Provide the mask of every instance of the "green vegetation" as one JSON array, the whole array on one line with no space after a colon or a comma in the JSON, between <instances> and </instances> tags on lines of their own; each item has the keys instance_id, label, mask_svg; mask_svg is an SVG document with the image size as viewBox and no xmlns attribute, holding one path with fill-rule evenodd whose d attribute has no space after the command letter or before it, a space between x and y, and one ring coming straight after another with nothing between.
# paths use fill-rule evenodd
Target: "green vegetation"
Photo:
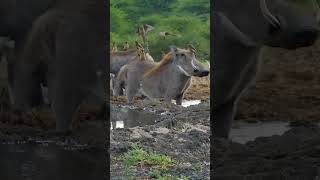
<instances>
[{"instance_id":1,"label":"green vegetation","mask_svg":"<svg viewBox=\"0 0 320 180\"><path fill-rule=\"evenodd\" d=\"M131 176L133 170L138 168L147 169L149 173L148 175L150 178L164 180L187 180L188 178L184 176L179 177L173 176L168 173L169 168L175 165L176 165L176 161L165 155L159 154L152 152L148 152L146 151L142 148L137 145L133 145L131 150L122 156L121 160L123 161L124 167L124 173L127 177L130 180Z\"/></svg>"},{"instance_id":2,"label":"green vegetation","mask_svg":"<svg viewBox=\"0 0 320 180\"><path fill-rule=\"evenodd\" d=\"M124 43L128 41L131 47L133 47L136 40L141 41L135 32L136 32L138 25L148 24L154 27L155 29L149 32L147 36L151 55L158 61L161 57L161 51L169 52L169 45L175 45L179 47L184 47L188 44L192 43L197 50L198 60L209 60L210 54L210 0L200 0L196 1L192 0L110 0L111 28L111 40L110 45L114 42L118 45L118 49L122 49ZM165 39L160 39L159 32L167 31L174 34L177 36L169 36Z\"/></svg>"}]
</instances>

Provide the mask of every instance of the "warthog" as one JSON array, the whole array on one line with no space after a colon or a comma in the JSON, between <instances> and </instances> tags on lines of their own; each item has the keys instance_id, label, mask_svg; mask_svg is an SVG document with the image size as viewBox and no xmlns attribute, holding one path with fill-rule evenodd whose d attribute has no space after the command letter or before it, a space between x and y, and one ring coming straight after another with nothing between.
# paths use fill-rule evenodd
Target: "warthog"
<instances>
[{"instance_id":1,"label":"warthog","mask_svg":"<svg viewBox=\"0 0 320 180\"><path fill-rule=\"evenodd\" d=\"M136 42L137 49L133 49L125 51L123 51L112 53L110 55L110 73L115 75L114 76L114 77L118 77L117 76L121 68L125 65L137 59L142 58L138 56L143 56L144 59L148 61L154 62L154 60L152 56L148 53L145 52L143 47L138 43ZM117 82L118 80L117 81L118 78L110 78L110 84L112 84L112 86L110 86L114 96L123 95L123 91L122 89L126 87L124 87L122 82ZM115 91L114 89L118 84L119 86L119 88Z\"/></svg>"},{"instance_id":2,"label":"warthog","mask_svg":"<svg viewBox=\"0 0 320 180\"><path fill-rule=\"evenodd\" d=\"M127 79L126 82L126 94L128 99L128 103L132 103L133 96L137 94L140 91L144 95L151 99L158 98L164 98L166 102L171 102L172 98L176 100L176 104L181 105L184 94L186 90L189 86L191 81L191 76L198 76L200 77L209 75L209 69L201 64L196 58L194 50L186 49L181 49L174 46L170 46L171 52L166 55L159 63L148 61L135 61L131 63L126 65L127 66L125 71Z\"/></svg>"},{"instance_id":3,"label":"warthog","mask_svg":"<svg viewBox=\"0 0 320 180\"><path fill-rule=\"evenodd\" d=\"M213 7L213 23L211 26L211 33L213 36L213 43L211 47L212 54L213 84L212 82L213 94L213 105L212 109L213 119L213 135L220 137L228 137L231 125L236 109L237 103L242 92L247 88L251 81L255 78L259 62L260 51L263 46L278 47L288 49L292 49L313 45L318 35L318 10L314 9L300 8L290 1L278 0L223 0L214 2Z\"/></svg>"},{"instance_id":4,"label":"warthog","mask_svg":"<svg viewBox=\"0 0 320 180\"><path fill-rule=\"evenodd\" d=\"M59 5L44 14L35 21L31 32L28 38L26 47L23 54L23 58L14 82L15 104L20 108L24 110L32 107L32 97L41 91L39 84L45 82L48 86L48 91L52 109L56 118L56 130L62 132L71 130L73 117L79 106L89 95L94 96L103 104L108 95L104 94L108 92L105 86L107 81L107 63L105 60L107 52L106 46L107 40L107 30L105 22L105 18L107 14L107 5L105 1L97 0L73 0L68 1L61 1Z\"/></svg>"},{"instance_id":5,"label":"warthog","mask_svg":"<svg viewBox=\"0 0 320 180\"><path fill-rule=\"evenodd\" d=\"M131 61L135 59L138 55L137 49L130 49L126 51L120 51L112 53L110 53L110 73L117 75L120 70L120 69L123 65L127 64ZM149 61L154 61L153 57L148 53L146 53L146 56Z\"/></svg>"},{"instance_id":6,"label":"warthog","mask_svg":"<svg viewBox=\"0 0 320 180\"><path fill-rule=\"evenodd\" d=\"M122 66L117 76L112 79L112 88L113 96L125 95L123 90L126 86L127 78L128 67L129 67L127 63L126 65ZM135 59L135 60L139 60L137 56Z\"/></svg>"},{"instance_id":7,"label":"warthog","mask_svg":"<svg viewBox=\"0 0 320 180\"><path fill-rule=\"evenodd\" d=\"M115 81L114 83L115 79L115 74L111 73L110 74L110 89L112 92L114 85Z\"/></svg>"},{"instance_id":8,"label":"warthog","mask_svg":"<svg viewBox=\"0 0 320 180\"><path fill-rule=\"evenodd\" d=\"M113 96L125 95L124 94L125 84L127 80L127 65L133 62L138 61L149 61L154 62L152 58L149 54L145 52L145 50L142 45L137 42L136 41L137 55L134 59L133 59L128 62L128 64L123 65L120 69L116 77L114 75L111 79L112 82L109 84L112 84L112 88ZM112 76L111 73L110 76Z\"/></svg>"}]
</instances>

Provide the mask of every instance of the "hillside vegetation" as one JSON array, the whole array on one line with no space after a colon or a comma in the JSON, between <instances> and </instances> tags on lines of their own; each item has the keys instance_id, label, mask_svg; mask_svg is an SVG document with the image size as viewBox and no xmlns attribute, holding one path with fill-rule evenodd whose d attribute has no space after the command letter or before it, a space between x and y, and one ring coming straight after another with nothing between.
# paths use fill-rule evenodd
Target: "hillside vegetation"
<instances>
[{"instance_id":1,"label":"hillside vegetation","mask_svg":"<svg viewBox=\"0 0 320 180\"><path fill-rule=\"evenodd\" d=\"M122 49L123 45L126 41L130 44L130 47L134 47L134 43L136 40L141 41L135 32L136 32L138 25L147 24L153 26L154 30L150 31L147 36L151 55L157 60L159 60L161 56L161 51L168 52L170 45L175 45L179 47L184 47L188 44L192 43L197 50L197 56L199 60L209 60L210 54L210 1L208 0L143 0L110 0L110 7L111 39L110 46L114 41L118 46L118 50ZM172 36L168 36L164 39L160 38L159 33L165 31L175 34Z\"/></svg>"}]
</instances>

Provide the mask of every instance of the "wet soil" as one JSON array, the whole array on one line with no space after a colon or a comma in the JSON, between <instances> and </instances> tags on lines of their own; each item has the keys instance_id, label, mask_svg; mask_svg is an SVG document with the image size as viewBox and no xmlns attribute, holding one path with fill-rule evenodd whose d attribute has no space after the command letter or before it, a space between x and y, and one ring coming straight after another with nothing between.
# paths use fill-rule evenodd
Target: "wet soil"
<instances>
[{"instance_id":1,"label":"wet soil","mask_svg":"<svg viewBox=\"0 0 320 180\"><path fill-rule=\"evenodd\" d=\"M231 134L233 140L213 139L213 153L214 161L212 173L215 180L270 179L280 180L284 179L301 180L316 180L320 178L320 158L319 154L320 140L320 129L317 125L319 121L320 105L320 73L319 68L320 42L317 42L313 47L305 48L289 51L272 48L268 48L264 49L263 61L255 84L244 93L243 97L240 101L235 124L246 122L253 123L254 127L258 123L267 124L275 121L279 123L290 124L290 130L283 132L288 126L285 127L279 124L276 128L272 127L258 130L269 132L279 130L275 135L267 137L259 137L254 140L246 137L240 137L250 131L250 124L240 128L245 129L246 133L239 131ZM261 134L260 131L255 134Z\"/></svg>"},{"instance_id":2,"label":"wet soil","mask_svg":"<svg viewBox=\"0 0 320 180\"><path fill-rule=\"evenodd\" d=\"M191 100L202 100L200 104L187 107L178 106L174 104L169 105L162 102L155 102L137 99L133 105L127 106L125 102L126 98L122 97L118 98L112 98L111 111L111 121L114 126L111 132L111 179L124 179L128 178L124 172L124 165L121 157L130 150L133 144L138 144L144 149L149 152L154 152L169 156L177 162L174 166L170 168L168 173L174 177L186 176L190 179L209 179L210 155L210 142L209 138L210 130L210 115L209 86L208 79L195 78L185 98ZM151 179L149 171L142 168L131 173L130 176L139 179Z\"/></svg>"},{"instance_id":3,"label":"wet soil","mask_svg":"<svg viewBox=\"0 0 320 180\"><path fill-rule=\"evenodd\" d=\"M215 145L213 147L213 156L215 160L213 166L213 176L215 180L236 180L259 179L266 180L271 179L280 180L284 179L301 180L317 180L320 176L320 128L315 126L313 127L295 127L285 133L281 136L277 135L269 137L260 137L253 141L247 142L245 145L221 139L214 139L212 140Z\"/></svg>"},{"instance_id":4,"label":"wet soil","mask_svg":"<svg viewBox=\"0 0 320 180\"><path fill-rule=\"evenodd\" d=\"M256 82L244 95L239 104L239 109L236 119L248 120L252 119L256 119L268 121L272 120L291 121L319 121L320 119L320 65L319 59L320 53L320 40L313 47L303 48L291 51L273 48L265 48L263 54L263 62L261 65Z\"/></svg>"}]
</instances>

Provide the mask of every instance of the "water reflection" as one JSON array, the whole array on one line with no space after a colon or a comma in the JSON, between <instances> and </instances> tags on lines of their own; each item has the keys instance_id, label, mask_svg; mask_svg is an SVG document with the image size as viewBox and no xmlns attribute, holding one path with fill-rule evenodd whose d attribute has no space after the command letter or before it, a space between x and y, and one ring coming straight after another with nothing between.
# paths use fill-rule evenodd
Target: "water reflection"
<instances>
[{"instance_id":1,"label":"water reflection","mask_svg":"<svg viewBox=\"0 0 320 180\"><path fill-rule=\"evenodd\" d=\"M10 145L6 144L0 144L0 167L1 171L0 175L0 179L7 180L18 180L22 179L31 180L42 180L46 179L51 180L78 179L76 180L101 179L106 178L105 161L105 156L104 152L100 152L95 150L81 151L66 150L56 145L41 145L28 143L22 144L11 143Z\"/></svg>"},{"instance_id":2,"label":"water reflection","mask_svg":"<svg viewBox=\"0 0 320 180\"><path fill-rule=\"evenodd\" d=\"M290 123L284 122L280 122L274 121L276 122L264 122L254 123L236 122L234 126L231 130L230 135L232 141L244 144L249 141L251 141L258 137L266 137L274 135L281 135L285 132L290 129L289 124Z\"/></svg>"},{"instance_id":3,"label":"water reflection","mask_svg":"<svg viewBox=\"0 0 320 180\"><path fill-rule=\"evenodd\" d=\"M126 128L140 126L151 125L156 123L160 116L150 112L126 108L120 108L118 109L111 109L111 129L122 128Z\"/></svg>"},{"instance_id":4,"label":"water reflection","mask_svg":"<svg viewBox=\"0 0 320 180\"><path fill-rule=\"evenodd\" d=\"M183 100L181 106L186 107L192 106L193 105L197 105L201 103L201 100ZM176 104L176 101L174 100L171 101L175 104Z\"/></svg>"}]
</instances>

